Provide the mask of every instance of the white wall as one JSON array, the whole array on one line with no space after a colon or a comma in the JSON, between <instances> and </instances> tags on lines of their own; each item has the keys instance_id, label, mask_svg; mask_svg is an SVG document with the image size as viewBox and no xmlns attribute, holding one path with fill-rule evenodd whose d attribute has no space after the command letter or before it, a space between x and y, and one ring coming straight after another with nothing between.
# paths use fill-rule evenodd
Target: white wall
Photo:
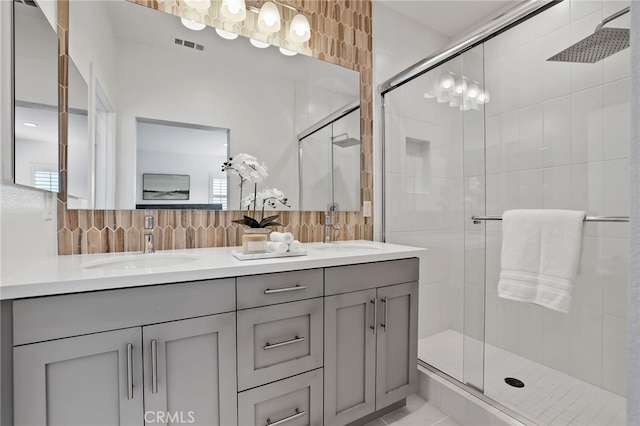
<instances>
[{"instance_id":1,"label":"white wall","mask_svg":"<svg viewBox=\"0 0 640 426\"><path fill-rule=\"evenodd\" d=\"M57 232L54 195L11 184L11 164L12 160L11 147L11 63L11 2L1 1L0 6L0 147L0 160L2 167L2 181L0 185L0 280L27 267L32 267L39 261L56 255L57 249L56 230ZM47 199L52 202L53 216L49 221L44 221L44 213L47 208Z\"/></svg>"},{"instance_id":2,"label":"white wall","mask_svg":"<svg viewBox=\"0 0 640 426\"><path fill-rule=\"evenodd\" d=\"M630 53L629 48L595 64L577 64L546 62L547 58L590 34L603 18L624 7L629 2L565 1L523 24L486 43L487 86L492 88L492 100L487 106L486 139L487 171L487 214L500 215L504 210L518 208L570 209L587 211L588 215L627 216L629 212ZM617 393L624 395L626 384L626 357L628 225L623 223L609 224L593 223L585 224L580 272L574 285L573 302L569 315L535 306L497 299L496 291L498 278L501 235L500 223L487 223L487 289L486 336L488 342ZM615 26L629 27L629 15L615 21ZM486 374L492 374L488 364Z\"/></svg>"}]
</instances>

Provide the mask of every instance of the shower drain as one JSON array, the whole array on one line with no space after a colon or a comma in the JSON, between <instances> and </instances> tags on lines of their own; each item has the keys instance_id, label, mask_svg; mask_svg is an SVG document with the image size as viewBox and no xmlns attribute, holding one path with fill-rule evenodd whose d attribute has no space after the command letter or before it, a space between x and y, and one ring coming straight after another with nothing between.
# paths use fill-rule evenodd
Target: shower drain
<instances>
[{"instance_id":1,"label":"shower drain","mask_svg":"<svg viewBox=\"0 0 640 426\"><path fill-rule=\"evenodd\" d=\"M522 388L526 385L522 381L516 378L508 377L503 380L507 383L507 384L513 387L520 388Z\"/></svg>"}]
</instances>

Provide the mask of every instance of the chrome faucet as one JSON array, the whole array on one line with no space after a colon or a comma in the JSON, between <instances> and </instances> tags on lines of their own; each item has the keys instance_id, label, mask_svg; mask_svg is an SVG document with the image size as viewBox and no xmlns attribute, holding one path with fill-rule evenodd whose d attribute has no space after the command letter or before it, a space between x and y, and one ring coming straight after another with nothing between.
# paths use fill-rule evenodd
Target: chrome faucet
<instances>
[{"instance_id":1,"label":"chrome faucet","mask_svg":"<svg viewBox=\"0 0 640 426\"><path fill-rule=\"evenodd\" d=\"M331 215L327 214L324 221L325 228L324 243L329 243L332 241L331 236L331 229L335 230L339 230L341 225L337 224L332 224L331 221Z\"/></svg>"},{"instance_id":2,"label":"chrome faucet","mask_svg":"<svg viewBox=\"0 0 640 426\"><path fill-rule=\"evenodd\" d=\"M153 215L145 215L143 236L144 234L144 248L143 253L147 254L155 252L153 245Z\"/></svg>"}]
</instances>

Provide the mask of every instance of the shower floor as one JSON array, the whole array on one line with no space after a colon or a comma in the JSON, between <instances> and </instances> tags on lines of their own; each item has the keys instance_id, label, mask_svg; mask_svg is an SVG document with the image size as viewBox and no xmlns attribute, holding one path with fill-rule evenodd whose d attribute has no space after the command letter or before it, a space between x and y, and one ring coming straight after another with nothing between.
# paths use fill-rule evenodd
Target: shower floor
<instances>
[{"instance_id":1,"label":"shower floor","mask_svg":"<svg viewBox=\"0 0 640 426\"><path fill-rule=\"evenodd\" d=\"M484 389L486 395L498 402L539 425L626 425L626 398L613 393L528 359L490 345L485 345L485 374ZM418 349L419 359L448 374L462 381L463 373L463 334L453 330L448 330L419 340ZM503 380L507 377L516 377L525 383L525 388L517 388L507 385ZM467 345L478 345L478 350L482 349L482 343L477 340L466 338Z\"/></svg>"}]
</instances>

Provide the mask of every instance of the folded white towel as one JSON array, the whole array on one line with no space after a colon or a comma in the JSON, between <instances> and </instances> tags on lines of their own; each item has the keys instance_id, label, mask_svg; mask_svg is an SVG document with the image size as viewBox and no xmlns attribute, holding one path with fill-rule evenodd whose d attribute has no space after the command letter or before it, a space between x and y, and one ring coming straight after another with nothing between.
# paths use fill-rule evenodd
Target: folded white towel
<instances>
[{"instance_id":1,"label":"folded white towel","mask_svg":"<svg viewBox=\"0 0 640 426\"><path fill-rule=\"evenodd\" d=\"M498 296L506 299L534 303L561 312L568 312L571 301L572 285L578 270L581 250L583 221L585 216L585 211L548 210L516 210L506 211L502 217L502 238L501 271L498 287Z\"/></svg>"},{"instance_id":2,"label":"folded white towel","mask_svg":"<svg viewBox=\"0 0 640 426\"><path fill-rule=\"evenodd\" d=\"M282 253L287 252L287 251L289 247L286 243L282 242L267 241L267 252L272 253Z\"/></svg>"},{"instance_id":3,"label":"folded white towel","mask_svg":"<svg viewBox=\"0 0 640 426\"><path fill-rule=\"evenodd\" d=\"M280 233L282 232L273 231L275 232L271 232L270 236L270 240L276 242L283 242L287 244L290 244L293 240L294 242L294 237L292 233L288 232Z\"/></svg>"},{"instance_id":4,"label":"folded white towel","mask_svg":"<svg viewBox=\"0 0 640 426\"><path fill-rule=\"evenodd\" d=\"M293 240L288 246L289 251L294 252L302 250L302 244L297 240Z\"/></svg>"}]
</instances>

